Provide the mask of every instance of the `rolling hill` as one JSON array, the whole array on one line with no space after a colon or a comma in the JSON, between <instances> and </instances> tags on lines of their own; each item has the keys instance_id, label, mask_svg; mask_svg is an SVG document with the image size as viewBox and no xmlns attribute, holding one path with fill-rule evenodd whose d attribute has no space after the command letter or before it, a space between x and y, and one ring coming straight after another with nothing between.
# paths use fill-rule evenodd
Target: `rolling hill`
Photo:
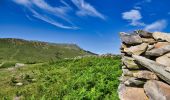
<instances>
[{"instance_id":1,"label":"rolling hill","mask_svg":"<svg viewBox=\"0 0 170 100\"><path fill-rule=\"evenodd\" d=\"M70 58L78 56L92 55L96 55L95 54L88 51L86 51L82 49L78 46L75 44L61 44L51 43L36 41L30 41L21 39L7 38L1 38L0 41L0 62L7 61L17 61L25 63L46 62L45 61L53 60L61 58Z\"/></svg>"}]
</instances>

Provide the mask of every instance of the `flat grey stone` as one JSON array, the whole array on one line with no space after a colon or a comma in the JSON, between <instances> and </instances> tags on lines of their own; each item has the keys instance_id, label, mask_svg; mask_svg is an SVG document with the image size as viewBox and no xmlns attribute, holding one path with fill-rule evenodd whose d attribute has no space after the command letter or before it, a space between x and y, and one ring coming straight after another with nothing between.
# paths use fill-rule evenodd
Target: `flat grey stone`
<instances>
[{"instance_id":1,"label":"flat grey stone","mask_svg":"<svg viewBox=\"0 0 170 100\"><path fill-rule=\"evenodd\" d=\"M141 56L133 55L133 57L138 63L147 68L153 72L159 77L163 80L167 82L169 85L170 83L170 73L165 70L166 66L160 64L155 62L156 61L151 60Z\"/></svg>"},{"instance_id":2,"label":"flat grey stone","mask_svg":"<svg viewBox=\"0 0 170 100\"><path fill-rule=\"evenodd\" d=\"M126 44L138 44L142 43L142 38L137 34L129 34L122 32L121 31L120 35L122 42Z\"/></svg>"}]
</instances>

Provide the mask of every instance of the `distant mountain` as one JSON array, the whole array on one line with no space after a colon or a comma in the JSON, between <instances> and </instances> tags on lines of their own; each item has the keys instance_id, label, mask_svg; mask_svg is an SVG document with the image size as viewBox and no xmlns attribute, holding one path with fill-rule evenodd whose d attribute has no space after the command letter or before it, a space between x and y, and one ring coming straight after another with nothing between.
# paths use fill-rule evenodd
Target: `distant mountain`
<instances>
[{"instance_id":1,"label":"distant mountain","mask_svg":"<svg viewBox=\"0 0 170 100\"><path fill-rule=\"evenodd\" d=\"M29 41L21 39L7 38L0 38L0 61L12 61L29 62L42 62L56 59L63 58L70 58L78 56L93 55L97 55L93 53L92 52L86 51L82 49L78 46L75 44L60 44L44 42L36 41Z\"/></svg>"}]
</instances>

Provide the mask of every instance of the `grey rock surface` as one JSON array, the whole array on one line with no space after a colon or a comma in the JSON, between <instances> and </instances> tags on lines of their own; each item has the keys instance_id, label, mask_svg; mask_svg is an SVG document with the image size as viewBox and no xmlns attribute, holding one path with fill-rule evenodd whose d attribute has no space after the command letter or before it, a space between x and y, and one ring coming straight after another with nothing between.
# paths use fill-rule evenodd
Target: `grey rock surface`
<instances>
[{"instance_id":1,"label":"grey rock surface","mask_svg":"<svg viewBox=\"0 0 170 100\"><path fill-rule=\"evenodd\" d=\"M120 84L118 88L118 92L120 100L149 100L145 93L144 94L144 89L143 88L129 87L125 86L124 84Z\"/></svg>"},{"instance_id":2,"label":"grey rock surface","mask_svg":"<svg viewBox=\"0 0 170 100\"><path fill-rule=\"evenodd\" d=\"M170 100L170 86L167 84L160 81L152 80L149 81L145 83L147 84L144 85L144 89L146 94L149 98L151 100Z\"/></svg>"},{"instance_id":3,"label":"grey rock surface","mask_svg":"<svg viewBox=\"0 0 170 100\"><path fill-rule=\"evenodd\" d=\"M126 86L139 87L144 85L145 81L143 80L141 80L133 77L131 78L130 78L126 81L124 83Z\"/></svg>"},{"instance_id":4,"label":"grey rock surface","mask_svg":"<svg viewBox=\"0 0 170 100\"><path fill-rule=\"evenodd\" d=\"M133 55L133 57L138 63L147 68L153 72L163 80L167 82L169 85L170 83L170 73L165 70L166 66L160 64L155 62L156 61L151 60L141 56Z\"/></svg>"},{"instance_id":5,"label":"grey rock surface","mask_svg":"<svg viewBox=\"0 0 170 100\"><path fill-rule=\"evenodd\" d=\"M140 71L133 73L133 77L141 79L154 80L158 80L158 78L153 72L145 70L140 70Z\"/></svg>"},{"instance_id":6,"label":"grey rock surface","mask_svg":"<svg viewBox=\"0 0 170 100\"><path fill-rule=\"evenodd\" d=\"M147 38L152 38L153 36L152 35L153 33L142 30L138 30L134 32L138 34L142 37Z\"/></svg>"},{"instance_id":7,"label":"grey rock surface","mask_svg":"<svg viewBox=\"0 0 170 100\"><path fill-rule=\"evenodd\" d=\"M130 48L125 48L124 51L125 52L130 55L133 55L131 54L135 55L139 55L145 52L147 48L148 44L146 43L142 43L142 44L134 46L128 47Z\"/></svg>"},{"instance_id":8,"label":"grey rock surface","mask_svg":"<svg viewBox=\"0 0 170 100\"><path fill-rule=\"evenodd\" d=\"M162 46L159 48L155 48L149 51L145 51L147 52L145 54L149 56L161 56L166 53L170 52L170 45L165 45L167 46Z\"/></svg>"},{"instance_id":9,"label":"grey rock surface","mask_svg":"<svg viewBox=\"0 0 170 100\"><path fill-rule=\"evenodd\" d=\"M156 62L160 64L167 66L165 67L170 67L170 53L166 54L160 57L156 58Z\"/></svg>"},{"instance_id":10,"label":"grey rock surface","mask_svg":"<svg viewBox=\"0 0 170 100\"><path fill-rule=\"evenodd\" d=\"M154 39L155 39L159 41L160 40L170 42L170 34L159 32L154 32L153 35Z\"/></svg>"},{"instance_id":11,"label":"grey rock surface","mask_svg":"<svg viewBox=\"0 0 170 100\"><path fill-rule=\"evenodd\" d=\"M120 35L122 42L126 44L138 44L142 43L142 38L137 34L129 34L122 32L121 31Z\"/></svg>"},{"instance_id":12,"label":"grey rock surface","mask_svg":"<svg viewBox=\"0 0 170 100\"><path fill-rule=\"evenodd\" d=\"M133 58L125 56L123 56L122 59L123 64L129 69L140 69L141 67L142 66L138 66L135 62Z\"/></svg>"}]
</instances>

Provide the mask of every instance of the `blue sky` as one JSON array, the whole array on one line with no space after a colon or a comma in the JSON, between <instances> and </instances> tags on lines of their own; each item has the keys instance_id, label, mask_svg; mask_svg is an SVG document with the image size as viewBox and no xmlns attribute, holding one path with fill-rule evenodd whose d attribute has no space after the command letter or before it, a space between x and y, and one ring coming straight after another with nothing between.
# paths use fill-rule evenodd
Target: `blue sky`
<instances>
[{"instance_id":1,"label":"blue sky","mask_svg":"<svg viewBox=\"0 0 170 100\"><path fill-rule=\"evenodd\" d=\"M159 31L170 32L170 25L168 24L170 20L170 0L0 0L0 38L20 38L30 40L35 40L51 42L60 43L74 43L78 44L82 48L99 54L108 53L119 53L120 41L119 36L119 32L130 32L137 29L143 29L149 31Z\"/></svg>"}]
</instances>

